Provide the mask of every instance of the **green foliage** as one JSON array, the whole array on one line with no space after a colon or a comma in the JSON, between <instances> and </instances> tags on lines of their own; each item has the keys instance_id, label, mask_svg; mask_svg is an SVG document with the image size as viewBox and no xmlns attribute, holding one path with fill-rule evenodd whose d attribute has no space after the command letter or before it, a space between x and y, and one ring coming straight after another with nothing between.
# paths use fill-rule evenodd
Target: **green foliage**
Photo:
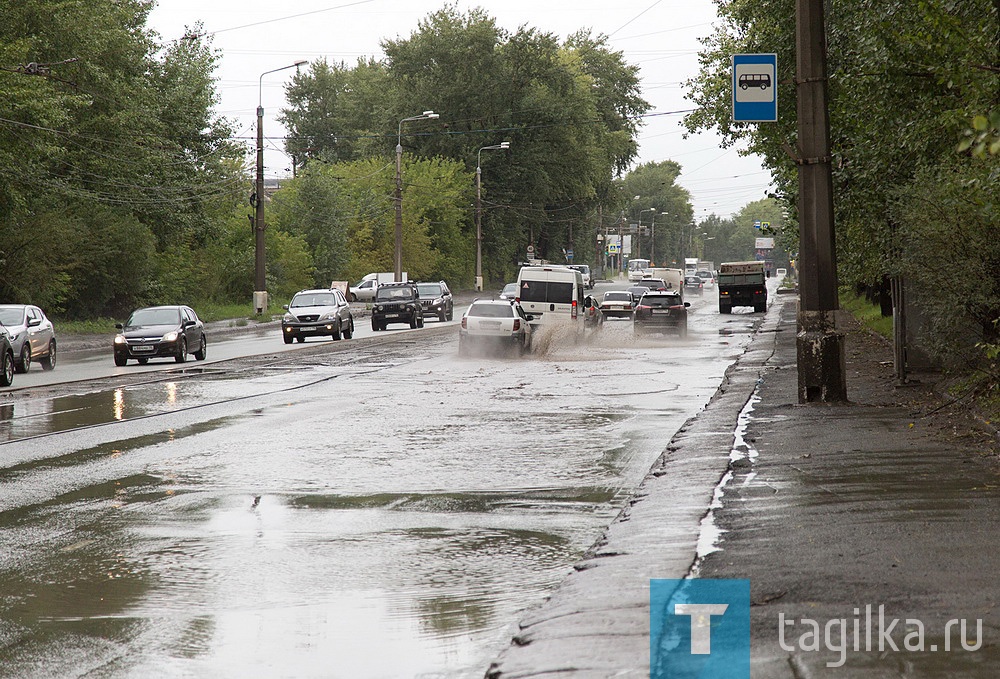
<instances>
[{"instance_id":1,"label":"green foliage","mask_svg":"<svg viewBox=\"0 0 1000 679\"><path fill-rule=\"evenodd\" d=\"M972 261L995 262L991 244L998 225L991 198L996 180L997 117L981 115L996 108L998 7L995 1L837 0L826 5L831 136L839 280L850 287L879 285L888 274L912 277L917 298L928 318L925 340L940 359L977 360L974 338L991 334L997 297L995 269L982 269ZM719 4L720 21L714 33L704 41L700 73L688 83L698 110L685 120L690 131L717 128L731 145L741 141L750 152L761 154L772 169L780 198L790 216L778 238L789 248L794 242L797 197L796 168L792 159L796 137L795 46L795 10L793 0L727 0ZM779 122L772 124L733 123L730 112L730 57L733 53L778 52ZM956 149L986 162L977 167L957 159Z\"/></svg>"},{"instance_id":2,"label":"green foliage","mask_svg":"<svg viewBox=\"0 0 1000 679\"><path fill-rule=\"evenodd\" d=\"M893 335L893 321L891 317L882 316L880 306L873 303L863 296L856 295L853 291L842 287L839 293L840 305L842 309L852 314L863 326L887 339L891 339Z\"/></svg>"},{"instance_id":3,"label":"green foliage","mask_svg":"<svg viewBox=\"0 0 1000 679\"><path fill-rule=\"evenodd\" d=\"M409 37L384 41L385 62L362 61L355 67L319 63L294 79L283 118L296 140L288 148L312 167L318 162L361 161L376 153L391 164L397 140L402 144L405 158L442 158L464 165L468 180L481 157L483 184L483 236L484 268L487 279L506 280L530 241L540 257L561 260L562 249L574 246L579 258L592 256L598 205L611 194L614 174L623 172L637 155L636 133L642 116L650 107L640 96L638 69L608 47L606 38L580 31L561 44L556 37L524 26L511 35L480 9L463 14L449 6L426 17ZM423 268L468 281L475 246L469 202L460 229L455 217L429 220L426 243L418 227L408 247L431 258L405 259L405 269ZM374 249L353 259L371 264L381 261L379 229L373 224L361 224L356 235L371 242ZM426 109L439 112L440 120L400 123ZM507 140L511 151L480 153L480 149ZM407 186L404 206L417 206L421 198Z\"/></svg>"}]
</instances>

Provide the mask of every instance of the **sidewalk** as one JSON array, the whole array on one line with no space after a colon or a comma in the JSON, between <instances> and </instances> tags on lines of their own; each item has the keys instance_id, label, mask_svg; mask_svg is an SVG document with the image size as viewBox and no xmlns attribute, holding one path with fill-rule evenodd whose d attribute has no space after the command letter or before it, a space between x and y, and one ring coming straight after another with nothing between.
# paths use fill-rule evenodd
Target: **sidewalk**
<instances>
[{"instance_id":1,"label":"sidewalk","mask_svg":"<svg viewBox=\"0 0 1000 679\"><path fill-rule=\"evenodd\" d=\"M795 295L775 295L763 324L708 406L675 436L619 519L542 606L526 615L518 635L487 672L488 678L649 677L649 578L750 578L753 679L825 677L1000 677L1000 569L995 564L1000 518L1000 484L994 438L957 407L945 407L928 386L897 388L893 386L890 346L848 323L846 350L849 405L797 404ZM966 642L976 646L976 619L982 619L982 648L964 652L958 624L950 628L951 652L945 653L944 631L949 620L967 618ZM898 618L888 643L879 651L878 607L882 606L885 627ZM907 635L918 630L923 624L923 652L905 650ZM873 611L871 652L866 652L866 605ZM784 638L779 637L780 615L785 617ZM816 636L804 617L819 625ZM859 652L853 651L856 627Z\"/></svg>"}]
</instances>

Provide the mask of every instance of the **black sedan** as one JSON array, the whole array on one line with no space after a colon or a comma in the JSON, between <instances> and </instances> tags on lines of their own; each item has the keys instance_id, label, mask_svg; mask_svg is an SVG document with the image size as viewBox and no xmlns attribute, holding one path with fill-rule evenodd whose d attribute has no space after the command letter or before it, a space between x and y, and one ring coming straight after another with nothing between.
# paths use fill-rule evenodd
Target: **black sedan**
<instances>
[{"instance_id":1,"label":"black sedan","mask_svg":"<svg viewBox=\"0 0 1000 679\"><path fill-rule=\"evenodd\" d=\"M120 333L114 338L114 360L116 365L124 367L129 359L134 359L144 365L152 358L172 358L179 363L184 362L190 352L197 360L205 360L207 343L203 324L192 308L186 306L177 305L142 308L134 311L125 324L115 324Z\"/></svg>"},{"instance_id":2,"label":"black sedan","mask_svg":"<svg viewBox=\"0 0 1000 679\"><path fill-rule=\"evenodd\" d=\"M704 292L704 280L698 276L686 276L684 281L683 292L702 296Z\"/></svg>"}]
</instances>

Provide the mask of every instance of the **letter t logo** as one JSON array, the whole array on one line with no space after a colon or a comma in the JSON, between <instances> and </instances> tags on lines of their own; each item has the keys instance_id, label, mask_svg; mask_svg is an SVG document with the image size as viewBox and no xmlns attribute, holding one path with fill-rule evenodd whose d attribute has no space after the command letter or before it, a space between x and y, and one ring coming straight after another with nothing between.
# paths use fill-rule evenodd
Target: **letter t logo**
<instances>
[{"instance_id":1,"label":"letter t logo","mask_svg":"<svg viewBox=\"0 0 1000 679\"><path fill-rule=\"evenodd\" d=\"M697 655L706 655L711 654L711 616L716 615L722 616L728 608L728 604L678 604L674 606L675 615L681 616L686 615L691 616L691 653Z\"/></svg>"}]
</instances>

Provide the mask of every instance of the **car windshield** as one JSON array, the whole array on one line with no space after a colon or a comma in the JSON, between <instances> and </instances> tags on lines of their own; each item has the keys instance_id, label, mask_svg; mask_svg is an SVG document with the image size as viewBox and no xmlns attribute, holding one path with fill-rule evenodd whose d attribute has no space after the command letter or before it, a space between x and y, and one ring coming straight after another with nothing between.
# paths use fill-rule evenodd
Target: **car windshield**
<instances>
[{"instance_id":1,"label":"car windshield","mask_svg":"<svg viewBox=\"0 0 1000 679\"><path fill-rule=\"evenodd\" d=\"M501 294L508 295L512 295L516 294L517 290L517 282L513 283L506 284L503 289Z\"/></svg>"},{"instance_id":2,"label":"car windshield","mask_svg":"<svg viewBox=\"0 0 1000 679\"><path fill-rule=\"evenodd\" d=\"M699 285L702 283L702 279L696 276L692 276L685 279L686 283L694 285Z\"/></svg>"},{"instance_id":3,"label":"car windshield","mask_svg":"<svg viewBox=\"0 0 1000 679\"><path fill-rule=\"evenodd\" d=\"M632 297L630 292L625 291L609 291L604 294L603 301L631 301Z\"/></svg>"},{"instance_id":4,"label":"car windshield","mask_svg":"<svg viewBox=\"0 0 1000 679\"><path fill-rule=\"evenodd\" d=\"M636 287L657 288L662 288L666 286L665 282L661 279L643 279L636 282Z\"/></svg>"},{"instance_id":5,"label":"car windshield","mask_svg":"<svg viewBox=\"0 0 1000 679\"><path fill-rule=\"evenodd\" d=\"M321 292L315 293L298 294L294 296L289 306L294 307L336 306L336 296L332 293Z\"/></svg>"},{"instance_id":6,"label":"car windshield","mask_svg":"<svg viewBox=\"0 0 1000 679\"><path fill-rule=\"evenodd\" d=\"M134 312L126 325L132 327L162 325L179 325L180 321L180 312L178 309L166 308L149 308L147 309L141 309Z\"/></svg>"},{"instance_id":7,"label":"car windshield","mask_svg":"<svg viewBox=\"0 0 1000 679\"><path fill-rule=\"evenodd\" d=\"M439 284L422 284L417 286L420 297L433 298L440 297L443 293Z\"/></svg>"},{"instance_id":8,"label":"car windshield","mask_svg":"<svg viewBox=\"0 0 1000 679\"><path fill-rule=\"evenodd\" d=\"M6 326L14 326L23 324L23 320L24 310L17 308L4 308L0 310L0 323Z\"/></svg>"},{"instance_id":9,"label":"car windshield","mask_svg":"<svg viewBox=\"0 0 1000 679\"><path fill-rule=\"evenodd\" d=\"M697 274L700 278L707 279L712 277L712 273L706 270L701 270L703 271L698 271Z\"/></svg>"},{"instance_id":10,"label":"car windshield","mask_svg":"<svg viewBox=\"0 0 1000 679\"><path fill-rule=\"evenodd\" d=\"M380 286L376 292L376 301L408 301L414 299L413 287L396 287Z\"/></svg>"},{"instance_id":11,"label":"car windshield","mask_svg":"<svg viewBox=\"0 0 1000 679\"><path fill-rule=\"evenodd\" d=\"M640 304L644 306L655 308L667 308L673 306L680 305L681 301L679 297L675 295L648 294L643 296Z\"/></svg>"},{"instance_id":12,"label":"car windshield","mask_svg":"<svg viewBox=\"0 0 1000 679\"><path fill-rule=\"evenodd\" d=\"M513 306L506 304L473 304L467 312L467 316L481 317L508 318L514 316Z\"/></svg>"}]
</instances>

